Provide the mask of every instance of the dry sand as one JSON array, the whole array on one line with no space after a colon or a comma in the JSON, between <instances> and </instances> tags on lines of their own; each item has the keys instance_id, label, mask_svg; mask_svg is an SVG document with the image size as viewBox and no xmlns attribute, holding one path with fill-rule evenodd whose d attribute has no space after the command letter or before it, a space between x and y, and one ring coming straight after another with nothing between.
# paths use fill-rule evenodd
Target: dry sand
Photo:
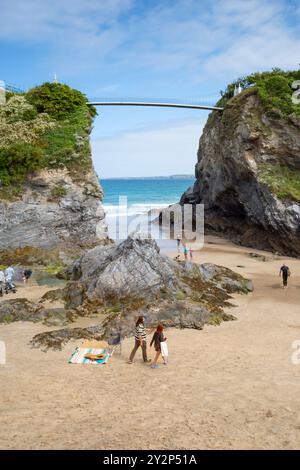
<instances>
[{"instance_id":1,"label":"dry sand","mask_svg":"<svg viewBox=\"0 0 300 470\"><path fill-rule=\"evenodd\" d=\"M124 340L122 356L116 353L106 365L69 365L67 362L77 343L69 343L62 352L43 352L31 349L27 344L33 335L49 328L39 324L17 323L0 326L0 340L5 341L7 349L7 364L0 367L1 390L0 395L0 449L135 449L241 449L300 448L300 365L294 365L291 360L293 342L300 339L300 260L286 259L292 273L288 290L281 289L278 271L283 259L279 258L264 262L248 256L250 250L217 238L209 237L203 251L194 253L194 261L217 263L231 268L252 279L255 287L254 293L247 296L234 296L236 308L227 309L237 317L238 321L223 323L219 326L206 326L203 331L171 329L167 333L170 355L169 365L152 370L141 362L141 352L137 353L135 365L127 365L126 361L134 341Z\"/></svg>"}]
</instances>

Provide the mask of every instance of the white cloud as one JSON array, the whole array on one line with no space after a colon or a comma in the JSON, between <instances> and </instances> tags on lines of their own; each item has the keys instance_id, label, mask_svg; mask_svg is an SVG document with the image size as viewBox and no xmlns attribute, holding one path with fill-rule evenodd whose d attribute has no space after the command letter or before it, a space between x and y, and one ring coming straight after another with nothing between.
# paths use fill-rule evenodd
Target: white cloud
<instances>
[{"instance_id":1,"label":"white cloud","mask_svg":"<svg viewBox=\"0 0 300 470\"><path fill-rule=\"evenodd\" d=\"M0 0L1 25L0 30L0 39L15 43L22 41L22 45L41 45L47 48L41 59L47 63L52 62L59 69L64 71L64 75L74 75L78 72L97 68L123 41L126 31L116 27L119 17L130 9L133 0L25 0L14 0L7 2Z\"/></svg>"},{"instance_id":2,"label":"white cloud","mask_svg":"<svg viewBox=\"0 0 300 470\"><path fill-rule=\"evenodd\" d=\"M153 1L142 8L137 0L26 0L14 0L10 2L1 1L1 19L0 38L14 41L19 40L41 44L48 43L52 48L52 59L71 73L81 70L98 69L105 67L140 71L145 69L151 73L169 73L175 71L190 79L208 80L212 77L225 73L230 73L235 76L253 70L275 66L288 67L297 66L299 60L300 38L298 29L288 24L286 13L296 16L297 2L294 10L283 0L248 0L243 2L239 0L217 0L213 2L206 0L178 0L159 2Z\"/></svg>"},{"instance_id":3,"label":"white cloud","mask_svg":"<svg viewBox=\"0 0 300 470\"><path fill-rule=\"evenodd\" d=\"M204 71L206 75L212 75L215 71L221 74L230 73L234 75L245 74L258 70L263 70L278 66L284 68L298 68L298 52L300 48L300 35L284 23L286 5L282 2L259 2L255 0L241 3L234 0L230 2L224 3L216 22L225 31L230 33L219 52L209 57L204 64Z\"/></svg>"},{"instance_id":4,"label":"white cloud","mask_svg":"<svg viewBox=\"0 0 300 470\"><path fill-rule=\"evenodd\" d=\"M178 70L187 75L201 77L202 81L226 72L234 74L240 74L262 68L266 69L274 66L289 67L297 67L300 44L299 30L293 29L285 22L287 9L286 2L279 0L272 1L248 0L244 2L237 0L220 0L214 2L210 5L206 2L181 1L173 2L173 7L169 9L156 9L139 21L138 29L142 40L137 43L133 49L124 54L123 58L124 62L137 62L140 67L149 67L155 70L166 71ZM136 30L137 24L133 23L132 30Z\"/></svg>"},{"instance_id":5,"label":"white cloud","mask_svg":"<svg viewBox=\"0 0 300 470\"><path fill-rule=\"evenodd\" d=\"M155 176L175 174L193 174L195 165L197 158L198 141L204 125L206 118L195 120L174 122L155 128L146 129L136 132L129 132L117 137L102 139L98 139L92 142L93 160L97 171L100 177L141 176Z\"/></svg>"},{"instance_id":6,"label":"white cloud","mask_svg":"<svg viewBox=\"0 0 300 470\"><path fill-rule=\"evenodd\" d=\"M36 42L56 42L63 33L67 42L69 37L87 34L87 40L97 36L99 32L112 26L119 16L130 8L133 0L111 0L107 1L99 0L14 0L8 2L1 0L0 6L1 16L1 22L0 37L6 39L19 40L17 39L30 40Z\"/></svg>"}]
</instances>

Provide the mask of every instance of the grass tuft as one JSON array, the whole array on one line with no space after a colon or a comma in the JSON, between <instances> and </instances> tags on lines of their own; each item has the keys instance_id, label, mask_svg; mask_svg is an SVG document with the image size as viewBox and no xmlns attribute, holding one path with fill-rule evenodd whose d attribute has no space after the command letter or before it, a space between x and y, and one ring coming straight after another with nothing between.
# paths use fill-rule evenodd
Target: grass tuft
<instances>
[{"instance_id":1,"label":"grass tuft","mask_svg":"<svg viewBox=\"0 0 300 470\"><path fill-rule=\"evenodd\" d=\"M266 184L275 195L279 198L283 200L289 200L294 201L300 203L300 170L291 170L285 166L279 165L262 164L259 169L259 178L262 183Z\"/></svg>"}]
</instances>

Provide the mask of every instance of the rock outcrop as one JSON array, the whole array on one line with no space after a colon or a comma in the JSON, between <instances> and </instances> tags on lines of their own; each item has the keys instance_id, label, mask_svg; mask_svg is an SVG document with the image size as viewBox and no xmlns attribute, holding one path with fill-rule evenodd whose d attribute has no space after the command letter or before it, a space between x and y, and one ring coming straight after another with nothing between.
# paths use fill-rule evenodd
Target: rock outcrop
<instances>
[{"instance_id":1,"label":"rock outcrop","mask_svg":"<svg viewBox=\"0 0 300 470\"><path fill-rule=\"evenodd\" d=\"M284 116L278 111L271 116L266 111L254 87L245 90L228 101L223 112L214 112L210 115L200 140L196 170L196 183L183 194L180 204L201 203L205 205L205 216L206 232L212 232L223 235L241 244L284 254L300 256L300 202L298 189L300 182L300 118L294 115ZM297 194L293 189L297 185Z\"/></svg>"},{"instance_id":2,"label":"rock outcrop","mask_svg":"<svg viewBox=\"0 0 300 470\"><path fill-rule=\"evenodd\" d=\"M180 263L161 254L155 241L140 234L134 234L117 246L97 247L84 254L73 266L72 281L63 289L47 293L47 300L62 300L67 311L78 315L101 314L101 324L93 329L83 329L83 334L90 338L93 332L98 337L107 338L111 335L129 336L133 334L136 316L143 314L149 327L154 327L160 322L169 327L202 329L205 323L217 324L223 320L235 319L232 315L224 313L223 308L229 305L230 293L248 293L253 289L252 282L228 269L210 264L197 265L190 263ZM33 346L56 347L73 338L78 338L79 329L67 329L37 335L32 342Z\"/></svg>"},{"instance_id":3,"label":"rock outcrop","mask_svg":"<svg viewBox=\"0 0 300 470\"><path fill-rule=\"evenodd\" d=\"M74 282L69 283L65 290L68 294L69 301L67 305L73 305L74 301L73 291L80 294L81 304L85 300L90 303L109 305L130 304L137 301L142 305L166 299L176 299L181 295L188 297L195 295L193 291L198 293L198 287L214 287L208 283L213 283L217 290L232 292L239 292L247 281L241 276L226 268L210 264L197 265L192 263L175 261L162 254L155 240L141 233L133 233L119 245L104 247L97 247L88 251L74 264L71 278ZM79 297L75 297L77 304ZM197 282L201 283L196 286Z\"/></svg>"},{"instance_id":4,"label":"rock outcrop","mask_svg":"<svg viewBox=\"0 0 300 470\"><path fill-rule=\"evenodd\" d=\"M0 302L0 323L9 323L21 321L26 321L36 323L41 322L48 326L63 326L73 321L76 316L74 313L63 308L54 307L54 308L44 307L43 302L35 304L24 298L19 298L17 299L4 300Z\"/></svg>"},{"instance_id":5,"label":"rock outcrop","mask_svg":"<svg viewBox=\"0 0 300 470\"><path fill-rule=\"evenodd\" d=\"M23 191L18 200L10 201L0 201L0 249L9 249L28 246L49 249L60 245L65 247L90 246L107 237L107 234L104 211L100 203L103 193L96 174L93 168L83 177L74 179L65 167L64 169L44 170L28 177Z\"/></svg>"}]
</instances>

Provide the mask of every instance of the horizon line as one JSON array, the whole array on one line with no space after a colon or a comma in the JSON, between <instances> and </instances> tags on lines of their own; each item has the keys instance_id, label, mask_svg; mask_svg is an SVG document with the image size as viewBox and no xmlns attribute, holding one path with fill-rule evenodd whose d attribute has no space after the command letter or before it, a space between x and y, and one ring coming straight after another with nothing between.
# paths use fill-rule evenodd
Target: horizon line
<instances>
[{"instance_id":1,"label":"horizon line","mask_svg":"<svg viewBox=\"0 0 300 470\"><path fill-rule=\"evenodd\" d=\"M169 178L167 179L174 178L182 179L189 178L195 178L195 175L191 174L175 174L173 175L166 175L140 176L115 176L103 177L99 176L100 180L111 179L143 179L147 178L156 179Z\"/></svg>"}]
</instances>

